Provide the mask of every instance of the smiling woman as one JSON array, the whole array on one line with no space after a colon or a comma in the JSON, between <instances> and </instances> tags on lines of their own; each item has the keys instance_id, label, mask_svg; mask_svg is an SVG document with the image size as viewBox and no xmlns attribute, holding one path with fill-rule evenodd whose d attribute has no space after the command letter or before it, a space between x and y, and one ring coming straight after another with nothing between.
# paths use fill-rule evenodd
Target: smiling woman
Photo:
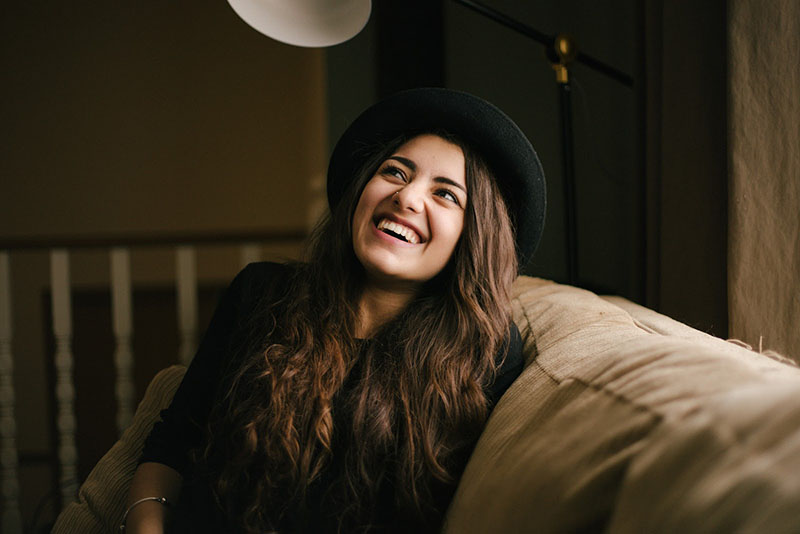
<instances>
[{"instance_id":1,"label":"smiling woman","mask_svg":"<svg viewBox=\"0 0 800 534\"><path fill-rule=\"evenodd\" d=\"M367 182L353 215L353 246L355 254L368 275L368 284L365 289L376 283L411 282L411 286L430 280L443 269L450 259L462 232L464 221L464 207L467 202L464 154L459 146L434 135L421 135L406 142L381 165L377 173Z\"/></svg>"},{"instance_id":2,"label":"smiling woman","mask_svg":"<svg viewBox=\"0 0 800 534\"><path fill-rule=\"evenodd\" d=\"M437 532L464 466L493 406L522 370L521 339L510 317L510 288L518 270L537 246L544 214L544 180L536 153L514 123L497 108L471 95L442 89L419 89L397 94L365 111L342 136L333 153L328 173L329 217L314 232L305 264L250 264L231 284L175 397L149 437L130 492L127 529L137 532L161 532L168 521L175 532Z\"/></svg>"}]
</instances>

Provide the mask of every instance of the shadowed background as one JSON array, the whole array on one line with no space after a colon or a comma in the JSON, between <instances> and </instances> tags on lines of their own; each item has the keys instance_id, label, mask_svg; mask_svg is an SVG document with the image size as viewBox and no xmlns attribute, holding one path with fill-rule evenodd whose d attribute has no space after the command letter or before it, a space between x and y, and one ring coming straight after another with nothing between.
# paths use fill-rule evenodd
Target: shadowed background
<instances>
[{"instance_id":1,"label":"shadowed background","mask_svg":"<svg viewBox=\"0 0 800 534\"><path fill-rule=\"evenodd\" d=\"M369 25L352 41L327 49L300 49L272 41L252 30L224 2L194 3L183 0L169 3L146 1L125 5L76 2L64 7L31 2L8 5L0 16L1 65L6 75L0 90L0 248L81 238L210 236L241 232L305 232L324 209L324 177L329 149L346 126L365 106L394 91L416 86L439 85L471 92L500 106L524 129L540 155L548 180L548 213L544 238L526 273L561 281L566 279L557 88L541 46L452 2L375 2ZM717 336L728 336L727 256L728 246L728 2L642 0L521 2L494 0L487 4L548 34L572 33L582 50L633 76L634 88L625 87L578 64L572 69L580 285L599 292L622 295ZM47 250L23 249L11 255L17 431L23 516L28 523L55 484L54 435L49 377L52 373L52 337L47 328L49 274ZM132 256L137 338L137 393L157 369L174 360L177 342L157 328L175 317L148 311L171 306L172 255L157 247L145 248ZM80 331L108 330L97 310L106 306L109 269L104 252L84 251L71 255L74 294L76 373L100 382L112 368L99 349L81 345ZM221 245L198 249L202 329L218 293L238 269L235 251ZM78 446L84 472L113 439L113 426ZM78 402L95 407L99 419L112 417L105 393L78 391ZM262 246L264 258L298 257L299 243L275 243ZM46 507L37 519L44 525L53 512Z\"/></svg>"}]
</instances>

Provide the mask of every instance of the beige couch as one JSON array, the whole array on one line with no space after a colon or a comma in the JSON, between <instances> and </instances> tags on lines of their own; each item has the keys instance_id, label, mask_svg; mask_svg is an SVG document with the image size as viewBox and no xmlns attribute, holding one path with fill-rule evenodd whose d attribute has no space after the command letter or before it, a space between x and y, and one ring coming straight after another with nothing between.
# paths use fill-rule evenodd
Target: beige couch
<instances>
[{"instance_id":1,"label":"beige couch","mask_svg":"<svg viewBox=\"0 0 800 534\"><path fill-rule=\"evenodd\" d=\"M515 284L514 316L525 340L527 367L497 406L463 476L447 518L446 533L589 532L636 533L713 532L800 532L800 370L776 355L764 355L708 335L617 297L601 298L587 291L523 276ZM178 366L163 370L151 384L129 430L101 460L80 489L79 500L62 511L53 532L112 532L120 522L125 496L142 443L160 409L167 404L184 371Z\"/></svg>"}]
</instances>

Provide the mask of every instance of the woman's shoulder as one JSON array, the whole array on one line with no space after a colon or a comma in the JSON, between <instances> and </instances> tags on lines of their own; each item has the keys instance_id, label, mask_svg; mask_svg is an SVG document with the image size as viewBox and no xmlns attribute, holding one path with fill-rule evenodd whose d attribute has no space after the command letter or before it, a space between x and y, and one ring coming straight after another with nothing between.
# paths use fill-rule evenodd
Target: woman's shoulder
<instances>
[{"instance_id":1,"label":"woman's shoulder","mask_svg":"<svg viewBox=\"0 0 800 534\"><path fill-rule=\"evenodd\" d=\"M513 373L520 374L524 365L524 358L522 352L523 344L519 330L515 323L512 321L509 326L509 331L506 339L497 355L496 360L499 363L498 374Z\"/></svg>"},{"instance_id":2,"label":"woman's shoulder","mask_svg":"<svg viewBox=\"0 0 800 534\"><path fill-rule=\"evenodd\" d=\"M297 269L299 264L291 263L286 263L266 261L254 262L250 263L240 271L237 277L247 281L270 281L276 277L285 276Z\"/></svg>"},{"instance_id":3,"label":"woman's shoulder","mask_svg":"<svg viewBox=\"0 0 800 534\"><path fill-rule=\"evenodd\" d=\"M293 273L299 269L299 264L265 261L250 263L237 274L231 285L240 289L251 291L260 287L269 287L285 283Z\"/></svg>"},{"instance_id":4,"label":"woman's shoulder","mask_svg":"<svg viewBox=\"0 0 800 534\"><path fill-rule=\"evenodd\" d=\"M523 342L518 328L513 321L510 324L508 336L505 342L496 357L496 360L499 364L494 382L489 391L489 397L493 406L499 399L506 390L521 373L524 367Z\"/></svg>"},{"instance_id":5,"label":"woman's shoulder","mask_svg":"<svg viewBox=\"0 0 800 534\"><path fill-rule=\"evenodd\" d=\"M293 273L299 269L299 264L272 262L254 262L249 264L238 273L228 288L228 295L246 307L257 303L269 295L275 296L285 290Z\"/></svg>"}]
</instances>

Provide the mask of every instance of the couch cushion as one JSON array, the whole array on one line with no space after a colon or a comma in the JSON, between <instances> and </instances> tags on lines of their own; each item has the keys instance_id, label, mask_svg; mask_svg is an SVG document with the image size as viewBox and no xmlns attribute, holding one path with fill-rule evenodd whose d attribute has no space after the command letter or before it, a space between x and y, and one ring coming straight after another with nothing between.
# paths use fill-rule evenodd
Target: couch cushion
<instances>
[{"instance_id":1,"label":"couch cushion","mask_svg":"<svg viewBox=\"0 0 800 534\"><path fill-rule=\"evenodd\" d=\"M741 526L777 529L769 532L785 532L800 507L796 476L800 452L800 372L795 368L704 334L677 336L660 334L633 319L627 311L586 291L522 276L515 285L514 316L524 338L529 365L497 406L471 458L448 514L446 532L549 532L609 530L615 532L731 531ZM763 422L767 414L776 414L782 424ZM763 514L751 514L745 504L762 507ZM712 508L727 511L721 515L710 514Z\"/></svg>"},{"instance_id":2,"label":"couch cushion","mask_svg":"<svg viewBox=\"0 0 800 534\"><path fill-rule=\"evenodd\" d=\"M759 382L711 398L703 408L662 424L651 437L648 445L631 464L625 484L621 487L610 531L618 533L665 532L734 532L795 533L800 529L800 412L798 408L799 390L796 383L775 383L765 387Z\"/></svg>"},{"instance_id":3,"label":"couch cushion","mask_svg":"<svg viewBox=\"0 0 800 534\"><path fill-rule=\"evenodd\" d=\"M167 407L186 369L181 366L172 366L159 372L150 383L130 425L116 443L98 462L80 488L77 501L67 505L58 517L53 529L54 534L66 533L98 534L112 532L117 532L124 512L129 486L136 470L143 445L154 423L158 419L160 411Z\"/></svg>"}]
</instances>

